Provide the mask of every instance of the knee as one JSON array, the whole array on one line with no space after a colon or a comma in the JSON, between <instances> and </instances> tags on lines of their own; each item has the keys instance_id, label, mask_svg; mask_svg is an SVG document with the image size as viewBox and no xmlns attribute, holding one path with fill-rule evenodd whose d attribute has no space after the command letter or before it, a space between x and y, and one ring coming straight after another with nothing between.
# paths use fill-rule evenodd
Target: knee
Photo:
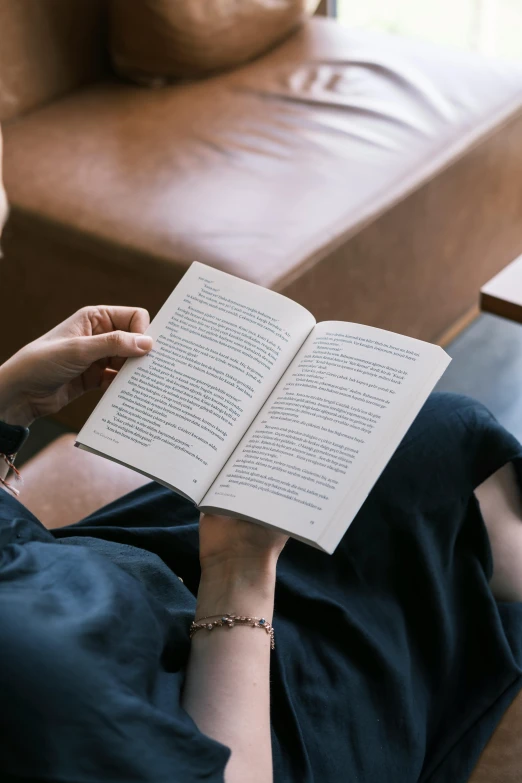
<instances>
[{"instance_id":1,"label":"knee","mask_svg":"<svg viewBox=\"0 0 522 783\"><path fill-rule=\"evenodd\" d=\"M522 601L522 501L513 464L508 463L477 487L475 491L489 538L493 562L493 574L490 585L496 600Z\"/></svg>"}]
</instances>

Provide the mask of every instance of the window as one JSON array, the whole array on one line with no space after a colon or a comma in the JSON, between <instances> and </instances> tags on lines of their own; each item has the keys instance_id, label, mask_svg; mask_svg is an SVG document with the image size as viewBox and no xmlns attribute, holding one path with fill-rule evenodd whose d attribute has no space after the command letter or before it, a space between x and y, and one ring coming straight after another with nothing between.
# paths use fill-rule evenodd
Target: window
<instances>
[{"instance_id":1,"label":"window","mask_svg":"<svg viewBox=\"0 0 522 783\"><path fill-rule=\"evenodd\" d=\"M522 60L522 46L520 33L522 29L522 0L361 0L330 0L330 11L345 25L372 28L432 41L463 50L477 51L485 54Z\"/></svg>"}]
</instances>

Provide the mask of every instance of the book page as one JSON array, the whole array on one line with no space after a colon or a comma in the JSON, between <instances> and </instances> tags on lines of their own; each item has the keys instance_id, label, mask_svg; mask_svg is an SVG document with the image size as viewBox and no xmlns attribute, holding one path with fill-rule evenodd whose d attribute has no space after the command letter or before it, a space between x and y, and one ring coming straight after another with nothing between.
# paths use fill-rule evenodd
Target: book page
<instances>
[{"instance_id":1,"label":"book page","mask_svg":"<svg viewBox=\"0 0 522 783\"><path fill-rule=\"evenodd\" d=\"M340 322L324 322L316 326L203 501L202 508L225 508L231 512L264 522L331 551L348 526L429 393L451 359L437 346L370 327ZM324 536L341 507L344 515L340 523L342 529L326 540Z\"/></svg>"},{"instance_id":2,"label":"book page","mask_svg":"<svg viewBox=\"0 0 522 783\"><path fill-rule=\"evenodd\" d=\"M314 326L315 318L303 307L281 295L201 264L194 262L151 324L147 333L154 338L154 348L148 356L127 361L78 436L78 444L130 466L181 492L198 503L205 493Z\"/></svg>"}]
</instances>

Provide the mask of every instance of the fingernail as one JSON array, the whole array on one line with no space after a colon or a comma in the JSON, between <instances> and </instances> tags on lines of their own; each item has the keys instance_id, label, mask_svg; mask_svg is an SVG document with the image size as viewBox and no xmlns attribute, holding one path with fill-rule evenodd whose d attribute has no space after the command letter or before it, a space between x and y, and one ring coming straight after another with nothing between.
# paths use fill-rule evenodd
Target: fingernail
<instances>
[{"instance_id":1,"label":"fingernail","mask_svg":"<svg viewBox=\"0 0 522 783\"><path fill-rule=\"evenodd\" d=\"M137 348L147 353L152 347L153 342L151 337L142 335L136 338L136 344Z\"/></svg>"}]
</instances>

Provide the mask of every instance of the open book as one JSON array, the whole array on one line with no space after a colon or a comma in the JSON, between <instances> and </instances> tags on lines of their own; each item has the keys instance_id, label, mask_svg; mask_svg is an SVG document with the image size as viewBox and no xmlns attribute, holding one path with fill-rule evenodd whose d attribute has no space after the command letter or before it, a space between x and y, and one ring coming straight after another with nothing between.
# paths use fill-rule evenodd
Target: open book
<instances>
[{"instance_id":1,"label":"open book","mask_svg":"<svg viewBox=\"0 0 522 783\"><path fill-rule=\"evenodd\" d=\"M193 501L203 511L241 517L285 532L328 553L333 552L432 389L451 360L440 347L372 327L336 321L317 323L309 311L286 297L201 264L194 262L147 330L156 343L148 356L127 361L79 434L76 445L137 470Z\"/></svg>"}]
</instances>

